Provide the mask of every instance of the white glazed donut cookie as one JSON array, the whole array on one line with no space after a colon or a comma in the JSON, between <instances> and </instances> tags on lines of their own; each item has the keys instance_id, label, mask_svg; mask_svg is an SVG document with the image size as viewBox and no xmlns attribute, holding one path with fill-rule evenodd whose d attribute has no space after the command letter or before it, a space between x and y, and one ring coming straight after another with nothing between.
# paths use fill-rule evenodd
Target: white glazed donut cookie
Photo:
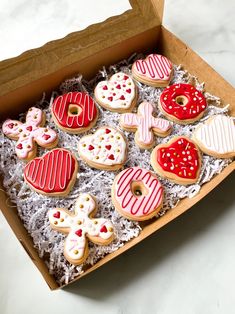
<instances>
[{"instance_id":1,"label":"white glazed donut cookie","mask_svg":"<svg viewBox=\"0 0 235 314\"><path fill-rule=\"evenodd\" d=\"M114 239L114 230L113 226L109 220L102 218L93 218L97 208L96 200L92 195L85 193L79 196L76 202L74 214L63 208L56 208L49 211L49 220L52 228L68 235L65 241L64 250L65 257L71 264L79 265L85 261L89 253L88 246L88 239L96 244L103 245L109 244Z\"/></svg>"},{"instance_id":2,"label":"white glazed donut cookie","mask_svg":"<svg viewBox=\"0 0 235 314\"><path fill-rule=\"evenodd\" d=\"M162 206L163 198L163 188L157 178L153 173L148 170L143 169L139 167L132 167L124 170L117 175L114 181L112 188L112 200L115 207L120 214L125 217L129 219L138 221L147 220L155 216Z\"/></svg>"}]
</instances>

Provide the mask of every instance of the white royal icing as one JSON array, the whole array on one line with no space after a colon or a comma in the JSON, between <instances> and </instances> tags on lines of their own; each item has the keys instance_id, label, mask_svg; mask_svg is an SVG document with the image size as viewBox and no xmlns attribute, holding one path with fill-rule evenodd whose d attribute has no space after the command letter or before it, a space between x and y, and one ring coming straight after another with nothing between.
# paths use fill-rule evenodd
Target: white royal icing
<instances>
[{"instance_id":1,"label":"white royal icing","mask_svg":"<svg viewBox=\"0 0 235 314\"><path fill-rule=\"evenodd\" d=\"M93 135L83 136L79 142L79 151L80 155L89 160L95 163L112 166L111 165L121 164L125 161L126 153L126 144L125 140L123 136L120 132L113 128L109 127L105 127L98 129Z\"/></svg>"},{"instance_id":2,"label":"white royal icing","mask_svg":"<svg viewBox=\"0 0 235 314\"><path fill-rule=\"evenodd\" d=\"M66 210L62 208L56 208L49 211L49 220L52 227L59 231L63 232L68 233L65 243L64 251L69 258L73 260L78 260L83 258L87 244L89 236L97 238L97 242L94 238L93 241L95 243L100 242L100 240L108 240L113 237L113 227L112 223L108 220L103 218L90 218L96 207L96 203L91 195L87 193L79 195L75 205L74 215L72 212L71 214Z\"/></svg>"},{"instance_id":3,"label":"white royal icing","mask_svg":"<svg viewBox=\"0 0 235 314\"><path fill-rule=\"evenodd\" d=\"M96 98L103 103L109 107L115 109L127 109L131 106L133 101L135 97L135 86L133 81L130 76L122 72L118 72L111 77L109 81L102 81L98 83L95 90Z\"/></svg>"},{"instance_id":4,"label":"white royal icing","mask_svg":"<svg viewBox=\"0 0 235 314\"><path fill-rule=\"evenodd\" d=\"M202 125L199 125L194 132L194 136L197 141L201 142L206 149L222 154L235 153L235 128L233 118L222 115L218 115L211 118Z\"/></svg>"}]
</instances>

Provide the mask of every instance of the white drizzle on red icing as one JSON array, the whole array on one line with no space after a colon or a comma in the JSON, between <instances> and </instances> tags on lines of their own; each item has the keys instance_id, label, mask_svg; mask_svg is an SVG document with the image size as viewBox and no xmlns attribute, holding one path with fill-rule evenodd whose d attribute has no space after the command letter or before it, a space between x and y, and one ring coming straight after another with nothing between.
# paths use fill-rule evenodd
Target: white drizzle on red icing
<instances>
[{"instance_id":1,"label":"white drizzle on red icing","mask_svg":"<svg viewBox=\"0 0 235 314\"><path fill-rule=\"evenodd\" d=\"M74 173L76 165L76 161L72 154L67 150L57 148L59 149L54 149L43 156L34 159L25 166L24 173L25 179L36 189L42 191L46 193L57 193L65 191L70 183Z\"/></svg>"},{"instance_id":2,"label":"white drizzle on red icing","mask_svg":"<svg viewBox=\"0 0 235 314\"><path fill-rule=\"evenodd\" d=\"M87 93L81 92L69 92L69 93L59 96L55 99L52 105L52 111L57 121L62 127L74 129L84 128L89 127L90 123L92 123L97 116L97 109L95 104L93 100ZM74 115L69 115L69 105L77 105L81 110L80 114Z\"/></svg>"},{"instance_id":3,"label":"white drizzle on red icing","mask_svg":"<svg viewBox=\"0 0 235 314\"><path fill-rule=\"evenodd\" d=\"M128 75L122 72L118 72L112 76L109 80L99 82L95 89L95 93L97 100L103 103L107 106L113 109L127 109L131 106L133 101L135 97L135 86L132 78Z\"/></svg>"},{"instance_id":4,"label":"white drizzle on red icing","mask_svg":"<svg viewBox=\"0 0 235 314\"><path fill-rule=\"evenodd\" d=\"M155 54L151 54L144 60L138 60L134 62L133 68L136 72L142 76L144 76L151 79L162 80L169 80L169 78L171 74L172 68L173 68L171 62L165 57L161 55Z\"/></svg>"},{"instance_id":5,"label":"white drizzle on red icing","mask_svg":"<svg viewBox=\"0 0 235 314\"><path fill-rule=\"evenodd\" d=\"M80 139L79 144L79 154L83 157L95 163L100 164L112 166L112 165L121 164L125 161L126 157L126 144L125 140L123 136L120 132L113 128L109 127L103 127L99 129L93 134L85 136Z\"/></svg>"},{"instance_id":6,"label":"white drizzle on red icing","mask_svg":"<svg viewBox=\"0 0 235 314\"><path fill-rule=\"evenodd\" d=\"M171 127L171 123L168 121L164 119L158 118L153 117L152 114L153 110L153 106L149 103L148 102L145 102L141 103L138 109L138 114L130 113L122 114L121 117L121 124L125 127L137 128L137 141L145 145L151 145L153 142L154 138L152 129L157 129L157 132L163 134L167 132Z\"/></svg>"},{"instance_id":7,"label":"white drizzle on red icing","mask_svg":"<svg viewBox=\"0 0 235 314\"><path fill-rule=\"evenodd\" d=\"M194 136L196 140L200 143L207 149L218 154L224 154L235 153L235 126L232 118L221 115L218 115L211 118L203 124L198 126L194 132Z\"/></svg>"},{"instance_id":8,"label":"white drizzle on red icing","mask_svg":"<svg viewBox=\"0 0 235 314\"><path fill-rule=\"evenodd\" d=\"M120 174L117 181L115 187L115 197L116 201L121 205L122 210L135 217L137 217L149 215L159 207L162 202L163 196L163 188L160 183L157 179L150 171L143 169L139 167L134 167L123 170ZM131 183L135 181L142 181L148 191L148 194L138 197L132 193L131 188Z\"/></svg>"},{"instance_id":9,"label":"white drizzle on red icing","mask_svg":"<svg viewBox=\"0 0 235 314\"><path fill-rule=\"evenodd\" d=\"M160 96L160 103L162 107L163 111L171 115L180 120L184 120L193 119L197 118L201 113L205 111L207 107L207 103L204 95L193 86L189 84L174 84L169 86L164 90ZM177 103L176 98L182 96L187 97L187 102L184 106Z\"/></svg>"},{"instance_id":10,"label":"white drizzle on red icing","mask_svg":"<svg viewBox=\"0 0 235 314\"><path fill-rule=\"evenodd\" d=\"M37 108L33 107L29 109L29 110L26 116L26 121L25 123L15 120L6 120L3 124L2 129L4 134L8 137L13 139L17 139L16 147L15 149L18 157L24 159L28 159L30 153L34 151L35 147L35 142L39 145L43 147L48 145L52 145L57 139L57 135L55 131L47 127L42 127L41 125L43 121L43 111Z\"/></svg>"},{"instance_id":11,"label":"white drizzle on red icing","mask_svg":"<svg viewBox=\"0 0 235 314\"><path fill-rule=\"evenodd\" d=\"M99 242L103 240L108 241L112 239L114 234L113 227L112 223L108 220L103 218L91 218L92 213L95 212L96 206L96 202L90 194L82 193L78 198L75 204L75 209L74 213L70 213L62 208L56 208L49 211L49 220L52 227L59 231L67 233L68 235L65 242L64 250L69 260L73 263L73 260L78 260L83 258L85 253L85 249L87 246L88 237L92 237L91 241L95 243Z\"/></svg>"}]
</instances>

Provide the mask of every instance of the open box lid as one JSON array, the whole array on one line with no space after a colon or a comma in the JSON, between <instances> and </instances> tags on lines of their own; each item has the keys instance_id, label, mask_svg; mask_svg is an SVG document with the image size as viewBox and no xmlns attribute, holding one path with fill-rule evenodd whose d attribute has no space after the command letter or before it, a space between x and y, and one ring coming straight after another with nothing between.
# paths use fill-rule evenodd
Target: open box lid
<instances>
[{"instance_id":1,"label":"open box lid","mask_svg":"<svg viewBox=\"0 0 235 314\"><path fill-rule=\"evenodd\" d=\"M65 38L49 42L40 48L29 50L17 57L0 62L0 97L6 95L12 91L40 78L55 72L59 69L65 67L96 53L96 52L114 45L156 26L160 26L162 22L163 9L164 5L164 0L129 0L132 8L121 15L112 17L101 23L92 25L84 30L67 35Z\"/></svg>"}]
</instances>

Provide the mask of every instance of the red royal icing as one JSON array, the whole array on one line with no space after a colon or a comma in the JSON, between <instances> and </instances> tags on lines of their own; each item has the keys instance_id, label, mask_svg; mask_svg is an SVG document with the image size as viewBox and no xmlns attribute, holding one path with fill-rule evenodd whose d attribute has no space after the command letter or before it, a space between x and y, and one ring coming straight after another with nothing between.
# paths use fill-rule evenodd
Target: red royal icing
<instances>
[{"instance_id":1,"label":"red royal icing","mask_svg":"<svg viewBox=\"0 0 235 314\"><path fill-rule=\"evenodd\" d=\"M52 137L50 135L44 134L42 137L46 140L50 139Z\"/></svg>"},{"instance_id":2,"label":"red royal icing","mask_svg":"<svg viewBox=\"0 0 235 314\"><path fill-rule=\"evenodd\" d=\"M180 120L194 119L204 111L207 107L207 103L205 98L203 94L191 85L189 84L173 84L165 89L160 96L160 102L163 110L167 113L171 115ZM181 105L176 102L177 97L181 97L179 96L183 96L187 98L187 102L185 105Z\"/></svg>"},{"instance_id":3,"label":"red royal icing","mask_svg":"<svg viewBox=\"0 0 235 314\"><path fill-rule=\"evenodd\" d=\"M43 156L39 158L36 158L29 162L24 169L24 176L28 183L32 185L36 189L48 193L62 192L66 190L70 183L74 173L76 165L76 161L72 154L68 151L64 149L54 149Z\"/></svg>"},{"instance_id":4,"label":"red royal icing","mask_svg":"<svg viewBox=\"0 0 235 314\"><path fill-rule=\"evenodd\" d=\"M106 233L108 231L105 225L101 227L100 232Z\"/></svg>"},{"instance_id":5,"label":"red royal icing","mask_svg":"<svg viewBox=\"0 0 235 314\"><path fill-rule=\"evenodd\" d=\"M160 167L165 171L173 173L181 178L189 179L193 179L197 178L197 174L200 166L199 152L194 143L188 139L179 137L173 142L169 145L156 149L155 156Z\"/></svg>"},{"instance_id":6,"label":"red royal icing","mask_svg":"<svg viewBox=\"0 0 235 314\"><path fill-rule=\"evenodd\" d=\"M18 149L22 149L23 147L24 146L20 143L15 147Z\"/></svg>"},{"instance_id":7,"label":"red royal icing","mask_svg":"<svg viewBox=\"0 0 235 314\"><path fill-rule=\"evenodd\" d=\"M58 211L52 215L54 216L52 217L59 219L60 217L60 212Z\"/></svg>"},{"instance_id":8,"label":"red royal icing","mask_svg":"<svg viewBox=\"0 0 235 314\"><path fill-rule=\"evenodd\" d=\"M81 92L72 92L59 96L54 100L52 107L52 111L59 125L66 128L77 129L87 127L96 119L97 115L97 109L95 104L93 100L87 93ZM69 104L77 105L81 110L80 114L76 115L69 115Z\"/></svg>"},{"instance_id":9,"label":"red royal icing","mask_svg":"<svg viewBox=\"0 0 235 314\"><path fill-rule=\"evenodd\" d=\"M25 128L27 129L25 130L32 131L32 126L29 126Z\"/></svg>"},{"instance_id":10,"label":"red royal icing","mask_svg":"<svg viewBox=\"0 0 235 314\"><path fill-rule=\"evenodd\" d=\"M80 229L76 231L75 234L79 237L83 236L82 235L82 229Z\"/></svg>"}]
</instances>

